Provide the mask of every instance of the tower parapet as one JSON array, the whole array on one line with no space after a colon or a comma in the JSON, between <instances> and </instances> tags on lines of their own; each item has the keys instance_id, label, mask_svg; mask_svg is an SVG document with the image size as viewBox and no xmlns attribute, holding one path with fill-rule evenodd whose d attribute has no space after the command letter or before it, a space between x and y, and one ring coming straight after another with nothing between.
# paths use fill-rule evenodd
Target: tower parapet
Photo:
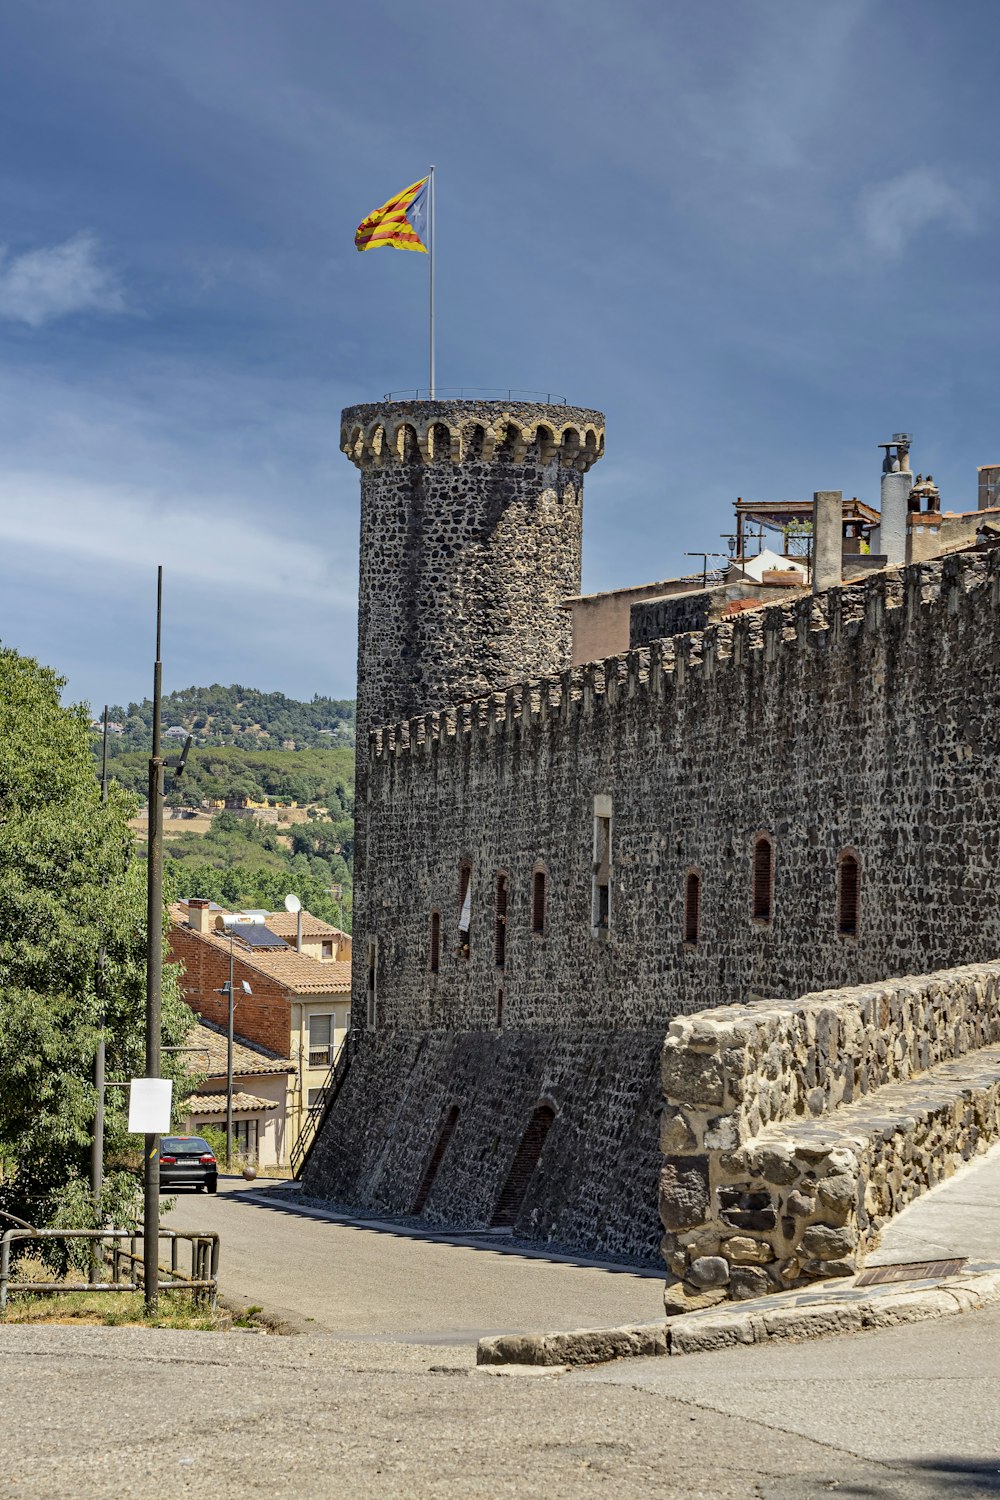
<instances>
[{"instance_id":1,"label":"tower parapet","mask_svg":"<svg viewBox=\"0 0 1000 1500\"><path fill-rule=\"evenodd\" d=\"M371 728L499 691L524 678L559 672L571 663L571 621L561 602L580 591L583 476L604 452L604 415L591 409L517 401L415 400L360 404L342 412L341 448L361 472L361 542L359 599L358 742L360 751Z\"/></svg>"}]
</instances>

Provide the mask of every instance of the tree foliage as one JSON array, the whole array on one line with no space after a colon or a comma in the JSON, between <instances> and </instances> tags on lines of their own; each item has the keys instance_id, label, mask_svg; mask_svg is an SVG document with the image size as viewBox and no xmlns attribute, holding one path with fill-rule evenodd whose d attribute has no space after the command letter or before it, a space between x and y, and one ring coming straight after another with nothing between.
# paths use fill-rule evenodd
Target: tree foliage
<instances>
[{"instance_id":1,"label":"tree foliage","mask_svg":"<svg viewBox=\"0 0 1000 1500\"><path fill-rule=\"evenodd\" d=\"M243 748L305 749L309 747L354 746L355 706L353 700L337 700L317 695L309 702L292 699L280 692L268 693L236 684L226 687L215 683L209 687L191 687L165 695L162 701L162 722L165 730L175 725L193 734L195 745L214 746L234 745ZM149 698L140 703L110 706L109 720L122 726L122 734L114 736L111 748L113 754L139 749L149 753L152 727L152 703Z\"/></svg>"},{"instance_id":2,"label":"tree foliage","mask_svg":"<svg viewBox=\"0 0 1000 1500\"><path fill-rule=\"evenodd\" d=\"M95 1105L93 1070L102 1004L107 1042L107 1078L121 1081L142 1072L144 1041L145 951L145 877L127 821L136 808L133 796L116 785L103 805L94 771L85 709L60 706L61 679L32 660L0 647L0 1205L38 1225L78 1220L86 1192ZM127 1090L108 1089L106 1140L107 1188L105 1210L120 1218L137 1199L135 1177L120 1169L137 1144L125 1131ZM191 1020L168 967L163 1006L165 1043L183 1039ZM98 954L104 944L103 987L97 983Z\"/></svg>"}]
</instances>

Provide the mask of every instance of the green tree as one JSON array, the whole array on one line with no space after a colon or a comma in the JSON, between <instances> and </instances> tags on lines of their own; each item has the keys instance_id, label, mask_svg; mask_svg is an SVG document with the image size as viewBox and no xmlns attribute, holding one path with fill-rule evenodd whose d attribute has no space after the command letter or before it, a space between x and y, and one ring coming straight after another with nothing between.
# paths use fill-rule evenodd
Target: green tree
<instances>
[{"instance_id":1,"label":"green tree","mask_svg":"<svg viewBox=\"0 0 1000 1500\"><path fill-rule=\"evenodd\" d=\"M114 785L104 806L93 768L85 709L60 706L61 679L32 660L0 647L0 1205L38 1225L77 1221L89 1207L86 1190L95 1101L92 1079L101 1005L96 978L100 945L105 945L103 999L107 1041L107 1077L121 1080L141 1072L144 1044L145 878L127 822L136 805L129 793ZM108 1165L105 1212L119 1220L138 1209L139 1192L135 1176L122 1169L136 1144L126 1133L125 1090L108 1090L106 1153ZM165 1042L181 1041L192 1021L169 968L163 1007Z\"/></svg>"}]
</instances>

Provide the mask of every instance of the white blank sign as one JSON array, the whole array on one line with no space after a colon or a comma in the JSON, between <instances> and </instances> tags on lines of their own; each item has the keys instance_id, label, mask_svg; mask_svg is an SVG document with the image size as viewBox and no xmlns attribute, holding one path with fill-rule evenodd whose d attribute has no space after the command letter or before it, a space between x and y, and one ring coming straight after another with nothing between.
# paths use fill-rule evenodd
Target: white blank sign
<instances>
[{"instance_id":1,"label":"white blank sign","mask_svg":"<svg viewBox=\"0 0 1000 1500\"><path fill-rule=\"evenodd\" d=\"M172 1080L156 1078L136 1078L131 1080L129 1101L128 1132L140 1134L160 1134L169 1133L172 1095Z\"/></svg>"}]
</instances>

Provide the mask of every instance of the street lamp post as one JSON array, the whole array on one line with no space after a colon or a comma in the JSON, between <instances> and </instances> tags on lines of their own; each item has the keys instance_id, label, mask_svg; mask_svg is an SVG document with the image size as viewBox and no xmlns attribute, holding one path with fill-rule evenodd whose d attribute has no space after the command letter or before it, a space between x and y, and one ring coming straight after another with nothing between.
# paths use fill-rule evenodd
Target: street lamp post
<instances>
[{"instance_id":1,"label":"street lamp post","mask_svg":"<svg viewBox=\"0 0 1000 1500\"><path fill-rule=\"evenodd\" d=\"M219 992L228 996L227 1039L226 1131L226 1146L225 1163L227 1172L231 1170L233 1134L233 1079L234 1057L234 1015L235 1001L234 978L234 942L236 926L261 921L247 914L227 914L222 919L224 927L228 929L230 937L229 954L229 979ZM247 995L252 995L251 985L245 979L242 983L242 990Z\"/></svg>"}]
</instances>

